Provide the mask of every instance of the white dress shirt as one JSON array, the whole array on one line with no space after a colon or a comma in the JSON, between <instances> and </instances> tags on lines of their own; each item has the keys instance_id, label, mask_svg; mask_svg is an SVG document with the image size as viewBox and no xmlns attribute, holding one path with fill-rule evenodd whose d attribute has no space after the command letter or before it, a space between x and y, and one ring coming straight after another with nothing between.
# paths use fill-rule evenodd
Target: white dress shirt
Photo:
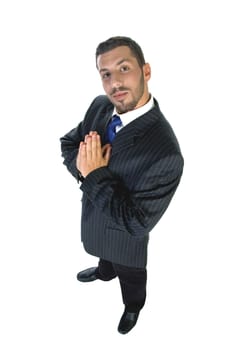
<instances>
[{"instance_id":1,"label":"white dress shirt","mask_svg":"<svg viewBox=\"0 0 233 350\"><path fill-rule=\"evenodd\" d=\"M118 114L115 107L114 106L113 115L118 115L120 118L122 122L122 125L116 127L116 132L117 132L134 120L139 117L146 113L154 107L154 102L153 97L151 94L148 102L144 105L143 106L128 112L122 114Z\"/></svg>"}]
</instances>

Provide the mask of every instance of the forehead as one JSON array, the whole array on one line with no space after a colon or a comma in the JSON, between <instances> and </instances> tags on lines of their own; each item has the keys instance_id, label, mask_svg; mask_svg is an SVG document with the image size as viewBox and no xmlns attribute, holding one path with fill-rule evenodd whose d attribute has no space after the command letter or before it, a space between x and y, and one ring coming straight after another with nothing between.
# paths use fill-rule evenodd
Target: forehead
<instances>
[{"instance_id":1,"label":"forehead","mask_svg":"<svg viewBox=\"0 0 233 350\"><path fill-rule=\"evenodd\" d=\"M97 61L97 65L99 70L103 69L107 69L117 65L124 61L127 61L138 64L136 59L132 54L130 48L126 46L120 46L118 47L113 49L109 51L98 56Z\"/></svg>"}]
</instances>

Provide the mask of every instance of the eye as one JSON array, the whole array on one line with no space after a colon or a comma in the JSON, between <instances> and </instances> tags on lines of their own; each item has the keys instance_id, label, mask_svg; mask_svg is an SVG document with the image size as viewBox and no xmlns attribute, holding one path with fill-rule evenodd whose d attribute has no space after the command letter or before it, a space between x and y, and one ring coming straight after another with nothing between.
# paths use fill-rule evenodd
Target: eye
<instances>
[{"instance_id":1,"label":"eye","mask_svg":"<svg viewBox=\"0 0 233 350\"><path fill-rule=\"evenodd\" d=\"M102 80L105 80L109 78L110 77L110 73L108 72L106 72L101 75Z\"/></svg>"},{"instance_id":2,"label":"eye","mask_svg":"<svg viewBox=\"0 0 233 350\"><path fill-rule=\"evenodd\" d=\"M124 73L124 72L128 72L130 68L127 66L125 65L120 67L120 71Z\"/></svg>"}]
</instances>

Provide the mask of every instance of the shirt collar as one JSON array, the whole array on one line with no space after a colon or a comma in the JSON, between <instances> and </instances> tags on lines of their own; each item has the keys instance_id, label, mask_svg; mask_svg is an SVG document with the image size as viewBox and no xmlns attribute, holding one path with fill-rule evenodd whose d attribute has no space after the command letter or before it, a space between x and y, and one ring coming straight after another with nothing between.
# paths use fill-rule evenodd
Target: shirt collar
<instances>
[{"instance_id":1,"label":"shirt collar","mask_svg":"<svg viewBox=\"0 0 233 350\"><path fill-rule=\"evenodd\" d=\"M150 95L150 98L148 102L144 105L143 106L128 112L122 114L118 114L116 111L116 109L114 106L113 115L115 115L116 114L120 116L123 126L123 127L125 126L137 118L141 116L146 113L154 107L154 101L152 95Z\"/></svg>"}]
</instances>

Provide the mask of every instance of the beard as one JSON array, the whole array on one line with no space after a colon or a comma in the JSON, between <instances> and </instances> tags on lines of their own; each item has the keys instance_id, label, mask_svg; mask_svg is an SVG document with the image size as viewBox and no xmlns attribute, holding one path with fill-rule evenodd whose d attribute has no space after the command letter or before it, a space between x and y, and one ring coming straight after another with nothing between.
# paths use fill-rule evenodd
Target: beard
<instances>
[{"instance_id":1,"label":"beard","mask_svg":"<svg viewBox=\"0 0 233 350\"><path fill-rule=\"evenodd\" d=\"M128 101L121 101L117 102L113 101L112 102L116 108L117 112L120 114L121 114L134 110L144 93L144 78L143 74L142 74L137 88L133 91L131 101L127 102ZM113 94L119 91L127 91L131 92L131 89L127 89L127 87L121 87L118 89L114 89L112 93Z\"/></svg>"}]
</instances>

